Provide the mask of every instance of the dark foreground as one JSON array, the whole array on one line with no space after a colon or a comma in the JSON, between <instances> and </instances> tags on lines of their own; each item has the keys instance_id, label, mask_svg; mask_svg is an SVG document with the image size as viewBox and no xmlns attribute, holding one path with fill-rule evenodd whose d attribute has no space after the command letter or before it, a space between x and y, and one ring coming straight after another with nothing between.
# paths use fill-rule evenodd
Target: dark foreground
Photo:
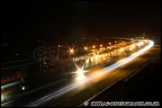
<instances>
[{"instance_id":1,"label":"dark foreground","mask_svg":"<svg viewBox=\"0 0 162 108\"><path fill-rule=\"evenodd\" d=\"M106 90L96 97L91 100L90 101L88 105L84 104L81 106L90 106L92 102L106 102L115 101L119 102L138 101L151 102L155 102L155 101L160 103L161 89L161 57L159 57L155 59L133 77L127 81L124 81L122 80L117 83L110 88Z\"/></svg>"}]
</instances>

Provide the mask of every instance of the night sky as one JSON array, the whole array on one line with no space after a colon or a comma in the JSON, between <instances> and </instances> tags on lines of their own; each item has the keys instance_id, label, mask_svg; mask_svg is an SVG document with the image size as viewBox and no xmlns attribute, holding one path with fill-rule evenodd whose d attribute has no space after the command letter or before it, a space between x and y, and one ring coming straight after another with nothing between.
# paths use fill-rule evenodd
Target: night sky
<instances>
[{"instance_id":1,"label":"night sky","mask_svg":"<svg viewBox=\"0 0 162 108\"><path fill-rule=\"evenodd\" d=\"M126 34L158 33L161 33L161 1L138 1L134 2L130 1L119 1L115 2L111 1L70 1L66 2L66 1L62 2L50 1L17 1L1 0L1 37L7 36L11 42L15 43L19 43L19 45L28 43L32 44L38 41L52 42L54 43L60 40L66 41L79 41L82 37L87 36L103 37L122 36L126 36Z\"/></svg>"}]
</instances>

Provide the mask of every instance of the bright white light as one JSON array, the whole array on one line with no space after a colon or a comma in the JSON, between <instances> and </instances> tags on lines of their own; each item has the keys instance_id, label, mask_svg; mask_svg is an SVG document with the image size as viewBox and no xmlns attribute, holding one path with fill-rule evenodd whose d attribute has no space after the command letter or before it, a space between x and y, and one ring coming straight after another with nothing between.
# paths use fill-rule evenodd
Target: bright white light
<instances>
[{"instance_id":1,"label":"bright white light","mask_svg":"<svg viewBox=\"0 0 162 108\"><path fill-rule=\"evenodd\" d=\"M78 75L81 76L79 75L83 75L83 70L81 69L78 70Z\"/></svg>"},{"instance_id":2,"label":"bright white light","mask_svg":"<svg viewBox=\"0 0 162 108\"><path fill-rule=\"evenodd\" d=\"M100 74L98 75L91 76L87 76L84 80L80 80L83 82L79 83L81 82L74 82L65 86L60 89L41 98L27 105L27 107L34 107L38 106L43 103L50 100L58 97L73 90L82 86L88 83L90 82L88 81L94 80L99 77L102 76L106 75L107 73L111 72L116 69L128 63L139 56L140 55L149 49L154 45L154 42L150 40L149 39L149 44L144 48L135 53L134 53L128 57L120 60L113 64L107 67L102 69L101 71L100 69ZM77 72L82 74L83 69L82 71L82 69Z\"/></svg>"},{"instance_id":3,"label":"bright white light","mask_svg":"<svg viewBox=\"0 0 162 108\"><path fill-rule=\"evenodd\" d=\"M85 78L84 73L85 72L81 69L78 69L77 74L78 74L76 78L79 82L80 81L84 79Z\"/></svg>"},{"instance_id":4,"label":"bright white light","mask_svg":"<svg viewBox=\"0 0 162 108\"><path fill-rule=\"evenodd\" d=\"M84 74L82 75L80 75L75 78L79 81L80 81L84 79L85 78Z\"/></svg>"},{"instance_id":5,"label":"bright white light","mask_svg":"<svg viewBox=\"0 0 162 108\"><path fill-rule=\"evenodd\" d=\"M25 90L25 86L22 86L22 90Z\"/></svg>"},{"instance_id":6,"label":"bright white light","mask_svg":"<svg viewBox=\"0 0 162 108\"><path fill-rule=\"evenodd\" d=\"M139 47L144 44L143 40L142 42L138 43L138 45Z\"/></svg>"}]
</instances>

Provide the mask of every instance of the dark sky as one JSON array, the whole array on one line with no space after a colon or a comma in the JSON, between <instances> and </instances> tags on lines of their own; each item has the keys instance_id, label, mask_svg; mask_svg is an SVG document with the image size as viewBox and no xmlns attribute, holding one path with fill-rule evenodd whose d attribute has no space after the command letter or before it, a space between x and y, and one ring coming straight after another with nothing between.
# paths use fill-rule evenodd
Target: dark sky
<instances>
[{"instance_id":1,"label":"dark sky","mask_svg":"<svg viewBox=\"0 0 162 108\"><path fill-rule=\"evenodd\" d=\"M124 36L128 33L140 34L141 33L160 33L161 27L161 1L138 1L134 2L130 1L119 1L115 2L109 1L72 1L68 2L64 1L65 2L47 1L48 0L42 1L19 1L11 0L13 1L5 0L1 0L1 36L6 34L14 41L18 41L22 40L22 42L35 42L35 40L53 41L60 40L79 40L83 36L109 37L110 36Z\"/></svg>"}]
</instances>

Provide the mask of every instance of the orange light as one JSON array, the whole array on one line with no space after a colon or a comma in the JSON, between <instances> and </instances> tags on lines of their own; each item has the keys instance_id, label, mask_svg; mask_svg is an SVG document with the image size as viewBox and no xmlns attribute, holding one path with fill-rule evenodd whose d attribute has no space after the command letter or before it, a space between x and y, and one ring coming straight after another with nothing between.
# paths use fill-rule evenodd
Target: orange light
<instances>
[{"instance_id":1,"label":"orange light","mask_svg":"<svg viewBox=\"0 0 162 108\"><path fill-rule=\"evenodd\" d=\"M70 55L74 55L74 49L72 49L74 48L70 49Z\"/></svg>"},{"instance_id":2,"label":"orange light","mask_svg":"<svg viewBox=\"0 0 162 108\"><path fill-rule=\"evenodd\" d=\"M85 47L83 48L86 50L89 48Z\"/></svg>"}]
</instances>

